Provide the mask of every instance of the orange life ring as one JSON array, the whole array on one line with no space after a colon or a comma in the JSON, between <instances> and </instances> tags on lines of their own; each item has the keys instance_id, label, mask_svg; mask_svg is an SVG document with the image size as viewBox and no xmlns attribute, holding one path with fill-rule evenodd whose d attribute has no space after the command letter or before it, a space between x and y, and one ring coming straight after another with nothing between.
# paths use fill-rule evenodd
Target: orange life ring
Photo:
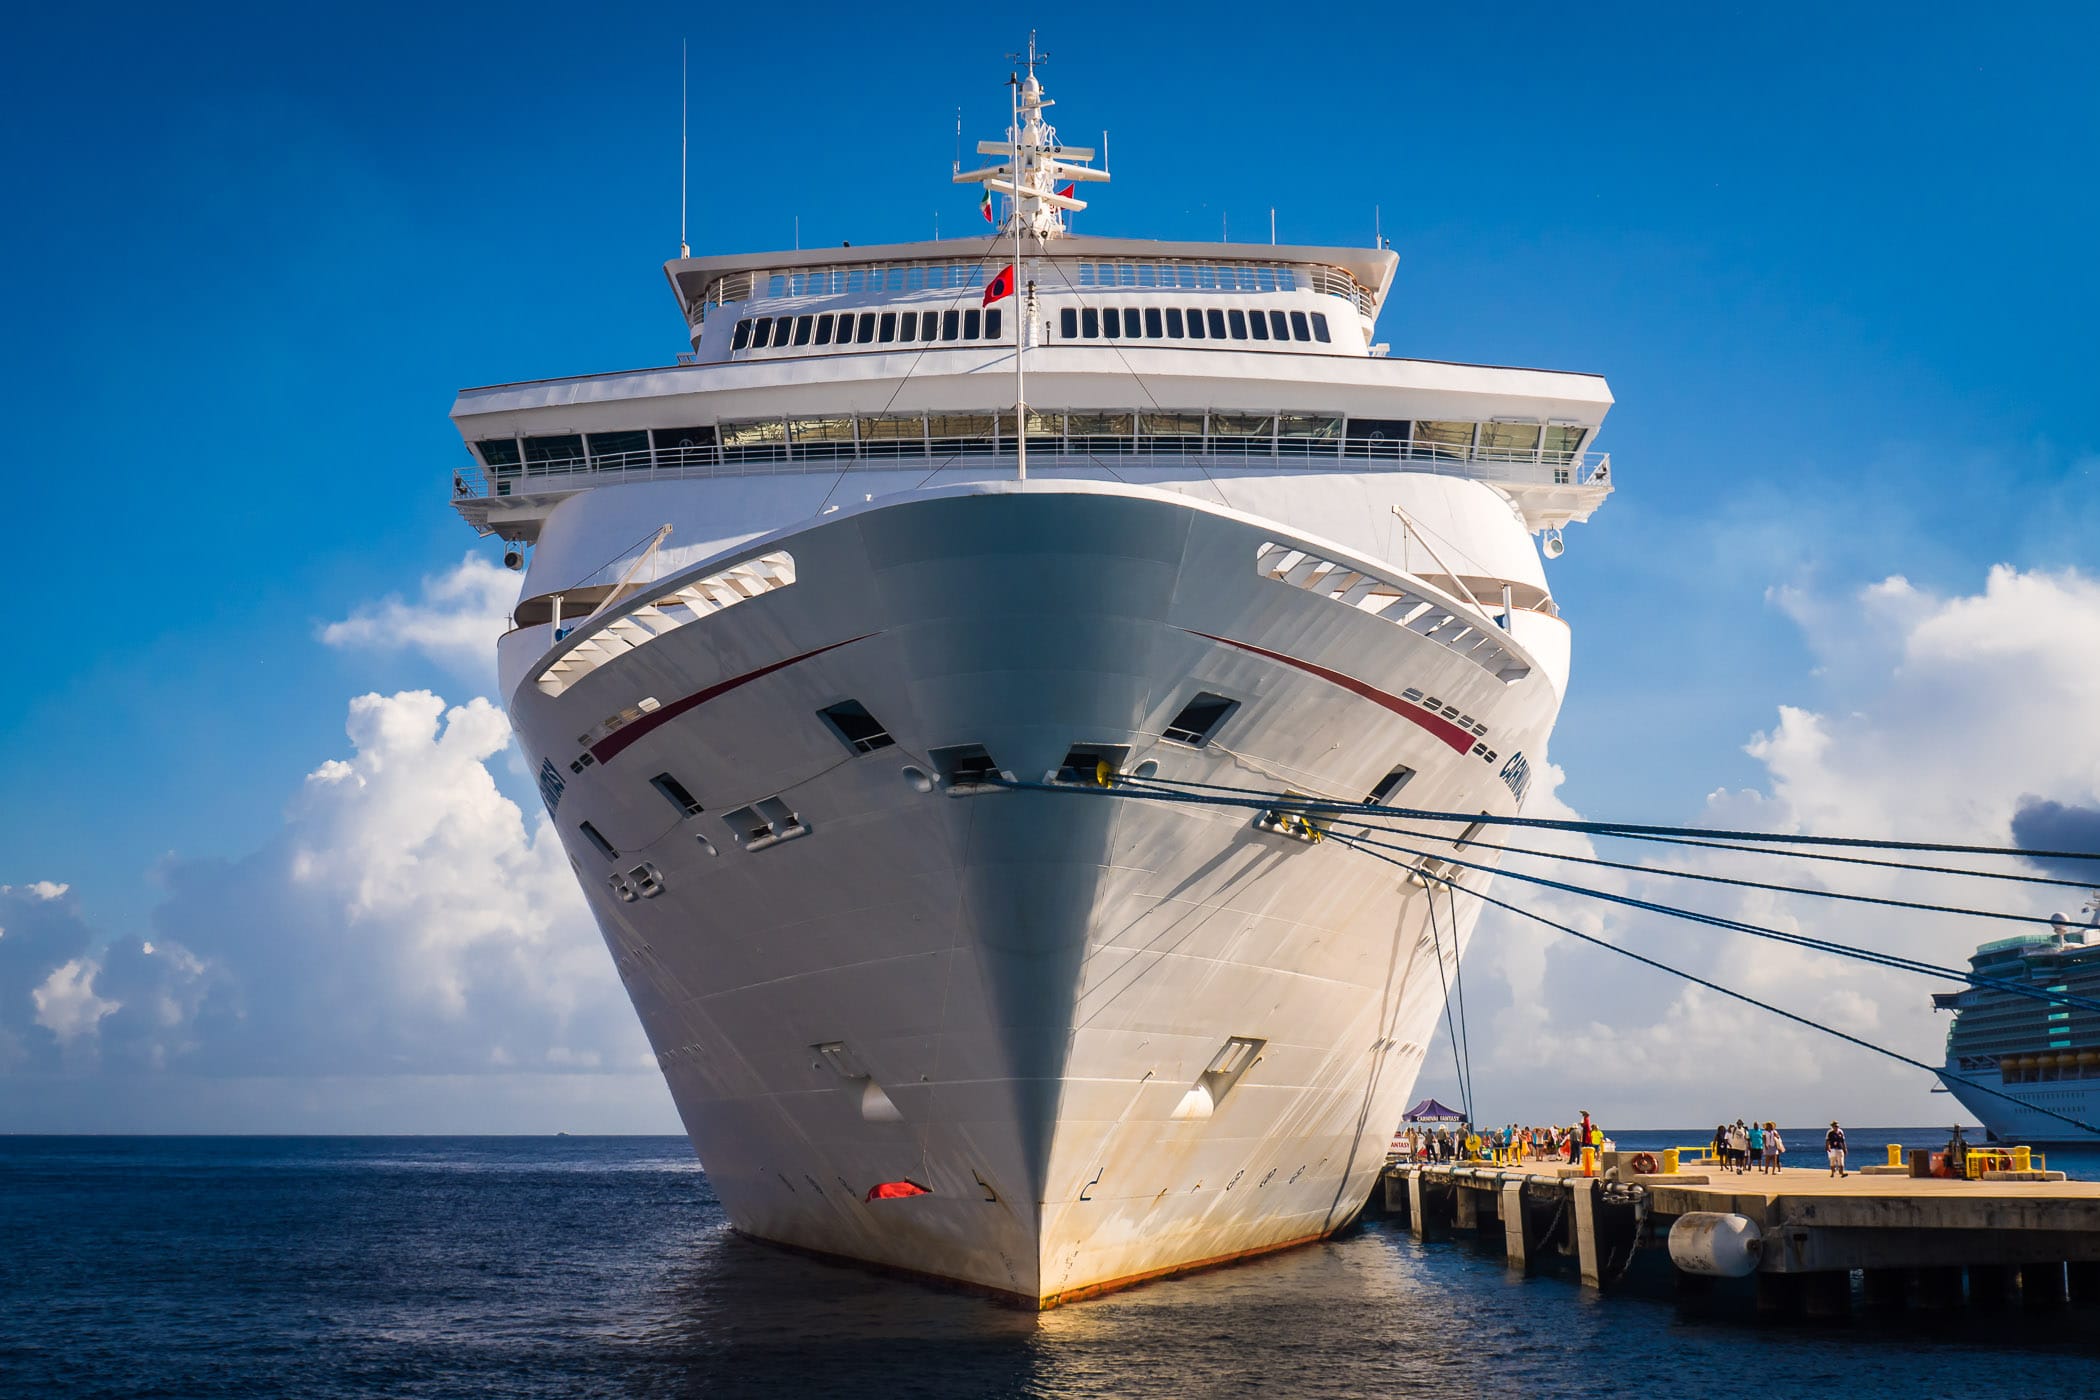
<instances>
[{"instance_id":1,"label":"orange life ring","mask_svg":"<svg viewBox=\"0 0 2100 1400\"><path fill-rule=\"evenodd\" d=\"M1659 1164L1653 1154L1643 1151L1634 1154L1629 1163L1631 1170L1637 1175L1651 1175L1657 1173Z\"/></svg>"}]
</instances>

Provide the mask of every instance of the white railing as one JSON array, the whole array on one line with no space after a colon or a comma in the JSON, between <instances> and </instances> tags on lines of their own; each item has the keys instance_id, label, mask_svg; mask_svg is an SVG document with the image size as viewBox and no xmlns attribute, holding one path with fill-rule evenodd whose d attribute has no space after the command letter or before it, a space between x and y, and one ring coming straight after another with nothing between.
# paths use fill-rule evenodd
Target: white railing
<instances>
[{"instance_id":1,"label":"white railing","mask_svg":"<svg viewBox=\"0 0 2100 1400\"><path fill-rule=\"evenodd\" d=\"M1457 476L1520 485L1610 488L1610 454L1515 450L1355 438L1244 437L1190 434L1101 437L1030 435L1029 466L1036 470L1188 465L1228 468L1260 463L1315 470L1393 470ZM987 435L980 437L762 443L663 449L535 461L492 467L470 464L452 471L456 500L582 490L629 481L916 469L935 471L1014 457L1014 439Z\"/></svg>"}]
</instances>

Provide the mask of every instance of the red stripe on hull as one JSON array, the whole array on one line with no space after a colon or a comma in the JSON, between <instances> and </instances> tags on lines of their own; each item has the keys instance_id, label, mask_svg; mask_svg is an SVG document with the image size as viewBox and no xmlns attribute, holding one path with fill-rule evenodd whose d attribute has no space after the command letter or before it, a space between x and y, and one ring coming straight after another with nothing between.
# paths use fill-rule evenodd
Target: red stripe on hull
<instances>
[{"instance_id":1,"label":"red stripe on hull","mask_svg":"<svg viewBox=\"0 0 2100 1400\"><path fill-rule=\"evenodd\" d=\"M603 764L657 727L711 700L767 675L829 651L875 635L871 633L824 646L771 664L718 683L664 706L628 724L600 741L589 750L594 760Z\"/></svg>"},{"instance_id":2,"label":"red stripe on hull","mask_svg":"<svg viewBox=\"0 0 2100 1400\"><path fill-rule=\"evenodd\" d=\"M1338 671L1258 646L1201 632L1192 632L1198 636L1268 658L1316 676L1373 702L1427 730L1460 754L1469 753L1476 742L1474 735L1428 710Z\"/></svg>"}]
</instances>

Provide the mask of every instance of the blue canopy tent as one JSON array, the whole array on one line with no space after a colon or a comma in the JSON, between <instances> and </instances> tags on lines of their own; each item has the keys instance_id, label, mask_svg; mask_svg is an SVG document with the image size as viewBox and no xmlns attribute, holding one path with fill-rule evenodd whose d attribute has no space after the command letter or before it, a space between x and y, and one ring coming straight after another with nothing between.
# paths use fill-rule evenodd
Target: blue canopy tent
<instances>
[{"instance_id":1,"label":"blue canopy tent","mask_svg":"<svg viewBox=\"0 0 2100 1400\"><path fill-rule=\"evenodd\" d=\"M1462 1114L1442 1104L1434 1098L1426 1098L1405 1113L1403 1121L1410 1123L1459 1123L1464 1121Z\"/></svg>"}]
</instances>

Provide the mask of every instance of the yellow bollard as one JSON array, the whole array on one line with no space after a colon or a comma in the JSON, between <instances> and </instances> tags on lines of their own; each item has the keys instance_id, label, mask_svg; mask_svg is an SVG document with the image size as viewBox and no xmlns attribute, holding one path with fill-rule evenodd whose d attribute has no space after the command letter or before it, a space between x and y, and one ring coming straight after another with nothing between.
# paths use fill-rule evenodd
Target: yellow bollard
<instances>
[{"instance_id":1,"label":"yellow bollard","mask_svg":"<svg viewBox=\"0 0 2100 1400\"><path fill-rule=\"evenodd\" d=\"M1581 1172L1586 1178L1596 1175L1596 1166L1597 1152L1595 1146L1584 1146L1581 1151Z\"/></svg>"},{"instance_id":2,"label":"yellow bollard","mask_svg":"<svg viewBox=\"0 0 2100 1400\"><path fill-rule=\"evenodd\" d=\"M1680 1149L1672 1147L1664 1150L1662 1157L1661 1167L1663 1174L1678 1174L1680 1170Z\"/></svg>"},{"instance_id":3,"label":"yellow bollard","mask_svg":"<svg viewBox=\"0 0 2100 1400\"><path fill-rule=\"evenodd\" d=\"M1892 1167L1900 1167L1905 1165L1906 1160L1903 1148L1898 1144L1891 1143L1887 1145L1887 1164Z\"/></svg>"},{"instance_id":4,"label":"yellow bollard","mask_svg":"<svg viewBox=\"0 0 2100 1400\"><path fill-rule=\"evenodd\" d=\"M2017 1171L2028 1171L2032 1169L2031 1164L2032 1153L2030 1147L2024 1146L2017 1146L2012 1149L2012 1170Z\"/></svg>"}]
</instances>

